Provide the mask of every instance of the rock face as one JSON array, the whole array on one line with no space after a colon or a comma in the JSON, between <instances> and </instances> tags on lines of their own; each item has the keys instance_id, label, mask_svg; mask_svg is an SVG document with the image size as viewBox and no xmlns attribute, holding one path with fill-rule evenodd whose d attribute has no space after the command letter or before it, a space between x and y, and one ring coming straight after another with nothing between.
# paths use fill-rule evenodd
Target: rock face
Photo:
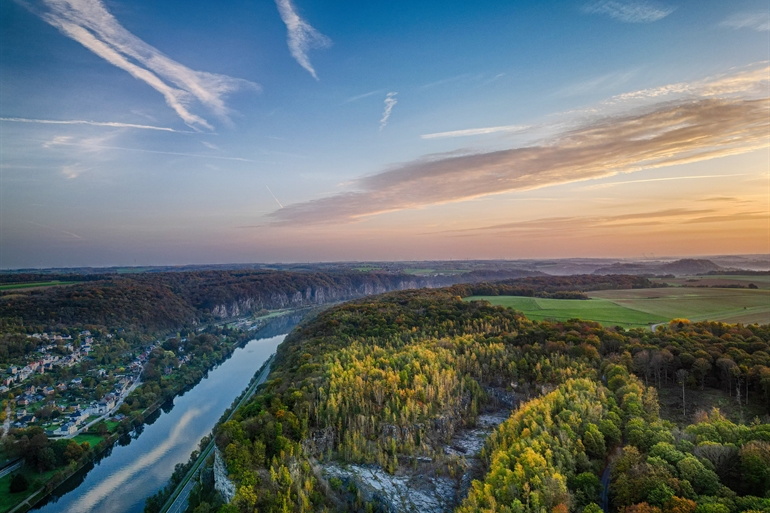
<instances>
[{"instance_id":1,"label":"rock face","mask_svg":"<svg viewBox=\"0 0 770 513\"><path fill-rule=\"evenodd\" d=\"M331 302L342 301L399 290L442 287L459 283L469 283L482 281L517 278L539 273L527 271L502 271L490 272L475 271L467 273L454 275L413 276L406 274L372 273L310 273L304 274L294 273L266 275L265 281L257 281L245 283L224 283L216 288L210 284L196 292L195 304L198 309L210 311L213 315L222 319L235 317L259 310L322 305Z\"/></svg>"},{"instance_id":2,"label":"rock face","mask_svg":"<svg viewBox=\"0 0 770 513\"><path fill-rule=\"evenodd\" d=\"M408 512L417 513L449 513L466 497L473 479L483 478L483 466L479 454L489 434L510 416L510 409L504 408L488 413L479 415L473 428L458 427L452 419L445 417L434 419L431 426L413 426L431 432L435 438L450 436L438 445L443 447L444 456L440 458L426 456L400 459L401 464L395 474L388 473L378 465L350 464L335 462L323 463L322 474L328 480L335 478L342 482L337 491L350 503L358 500L376 504L375 511L386 513ZM384 425L381 436L399 438L412 436L412 427L402 428L391 425ZM462 468L462 474L453 474L447 470L447 458L455 463L454 468Z\"/></svg>"},{"instance_id":3,"label":"rock face","mask_svg":"<svg viewBox=\"0 0 770 513\"><path fill-rule=\"evenodd\" d=\"M330 286L306 287L303 292L298 290L289 292L278 291L246 297L239 298L228 303L220 303L213 306L211 310L212 314L220 318L228 318L235 317L263 309L278 309L290 307L315 306L337 301L341 301L398 290L412 289L431 285L428 280L408 279L398 279L398 280L361 283L357 286L338 287Z\"/></svg>"},{"instance_id":4,"label":"rock face","mask_svg":"<svg viewBox=\"0 0 770 513\"><path fill-rule=\"evenodd\" d=\"M314 431L306 438L302 442L303 449L306 453L316 455L323 454L328 450L333 450L336 443L336 430L330 427L326 427L326 428Z\"/></svg>"},{"instance_id":5,"label":"rock face","mask_svg":"<svg viewBox=\"0 0 770 513\"><path fill-rule=\"evenodd\" d=\"M442 513L451 511L456 504L456 480L442 476L434 476L419 472L392 475L375 465L348 465L328 464L323 467L327 478L336 477L346 484L353 483L364 502L374 503L379 506L378 510L390 513Z\"/></svg>"},{"instance_id":6,"label":"rock face","mask_svg":"<svg viewBox=\"0 0 770 513\"><path fill-rule=\"evenodd\" d=\"M221 495L224 501L228 504L233 498L236 491L234 483L229 479L227 469L219 449L215 446L214 477L214 482L215 488Z\"/></svg>"}]
</instances>

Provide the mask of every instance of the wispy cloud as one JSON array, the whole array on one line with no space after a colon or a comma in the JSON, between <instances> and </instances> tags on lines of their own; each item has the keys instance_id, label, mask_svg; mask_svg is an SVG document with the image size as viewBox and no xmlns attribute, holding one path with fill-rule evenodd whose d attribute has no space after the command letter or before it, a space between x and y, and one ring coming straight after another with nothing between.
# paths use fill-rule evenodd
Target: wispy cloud
<instances>
[{"instance_id":1,"label":"wispy cloud","mask_svg":"<svg viewBox=\"0 0 770 513\"><path fill-rule=\"evenodd\" d=\"M125 29L107 9L100 0L42 0L33 3L22 0L16 0L68 37L74 40L115 66L124 70L162 94L166 102L189 127L213 129L210 123L190 110L192 102L196 100L225 122L229 122L229 110L224 101L226 95L240 88L259 89L258 84L222 75L192 70L166 56Z\"/></svg>"},{"instance_id":2,"label":"wispy cloud","mask_svg":"<svg viewBox=\"0 0 770 513\"><path fill-rule=\"evenodd\" d=\"M767 88L770 83L770 66L765 62L732 73L719 75L700 80L670 84L617 95L604 102L606 104L613 104L633 100L658 100L667 96L671 97L686 96L708 97L734 95L766 94Z\"/></svg>"},{"instance_id":3,"label":"wispy cloud","mask_svg":"<svg viewBox=\"0 0 770 513\"><path fill-rule=\"evenodd\" d=\"M770 31L770 11L761 11L759 12L744 12L733 14L721 23L722 26L738 29L746 28L758 31Z\"/></svg>"},{"instance_id":4,"label":"wispy cloud","mask_svg":"<svg viewBox=\"0 0 770 513\"><path fill-rule=\"evenodd\" d=\"M702 179L708 179L730 177L745 176L745 174L742 173L738 174L727 174L705 175L683 176L654 178L650 179L630 180L606 183L592 185L584 187L585 190L600 189L630 184L665 181L689 180Z\"/></svg>"},{"instance_id":5,"label":"wispy cloud","mask_svg":"<svg viewBox=\"0 0 770 513\"><path fill-rule=\"evenodd\" d=\"M666 101L638 110L586 120L547 139L529 146L472 154L451 153L427 157L359 180L354 184L356 190L313 201L291 205L270 215L278 223L304 223L347 222L369 215L459 201L506 192L527 190L625 173L711 159L741 153L768 146L770 130L770 98L735 97L694 99L688 97L678 101Z\"/></svg>"},{"instance_id":6,"label":"wispy cloud","mask_svg":"<svg viewBox=\"0 0 770 513\"><path fill-rule=\"evenodd\" d=\"M287 43L291 54L297 62L313 76L318 81L317 75L307 55L308 50L315 48L324 48L331 45L331 40L319 32L297 14L292 4L291 0L275 0L280 16L287 28Z\"/></svg>"},{"instance_id":7,"label":"wispy cloud","mask_svg":"<svg viewBox=\"0 0 770 513\"><path fill-rule=\"evenodd\" d=\"M275 162L268 162L236 157L178 152L165 151L136 148L108 145L102 144L100 140L95 138L78 140L69 136L56 136L50 141L43 144L43 148L51 148L57 146L73 146L82 148L89 151L113 150L166 155L210 159L224 160L255 163L262 163L275 164Z\"/></svg>"},{"instance_id":8,"label":"wispy cloud","mask_svg":"<svg viewBox=\"0 0 770 513\"><path fill-rule=\"evenodd\" d=\"M70 238L81 240L84 238L72 232L52 227L35 222L27 220L26 222L29 224L47 229L56 232L62 233L66 235Z\"/></svg>"},{"instance_id":9,"label":"wispy cloud","mask_svg":"<svg viewBox=\"0 0 770 513\"><path fill-rule=\"evenodd\" d=\"M32 123L37 124L72 125L84 125L117 128L124 128L162 131L178 133L194 133L192 132L176 130L171 128L148 125L144 125L116 122L102 122L82 120L55 120L37 119L0 117L0 122Z\"/></svg>"},{"instance_id":10,"label":"wispy cloud","mask_svg":"<svg viewBox=\"0 0 770 513\"><path fill-rule=\"evenodd\" d=\"M609 73L587 80L569 85L556 92L556 96L566 97L590 94L594 94L616 88L628 82L636 73L635 71L626 71L622 72L615 72Z\"/></svg>"},{"instance_id":11,"label":"wispy cloud","mask_svg":"<svg viewBox=\"0 0 770 513\"><path fill-rule=\"evenodd\" d=\"M600 14L608 16L619 21L630 23L648 23L660 20L672 13L676 8L654 2L640 1L607 0L597 0L586 4L582 7L584 12L592 14Z\"/></svg>"},{"instance_id":12,"label":"wispy cloud","mask_svg":"<svg viewBox=\"0 0 770 513\"><path fill-rule=\"evenodd\" d=\"M697 209L676 208L606 216L568 216L543 218L462 229L447 230L437 233L454 234L458 237L472 237L476 236L487 237L491 235L509 237L515 236L524 237L531 241L539 238L566 237L582 237L589 233L596 235L604 233L616 233L620 229L627 229L651 227L664 227L669 228L673 225L720 223L728 222L732 223L766 219L767 212L736 212L729 215L720 215L716 209Z\"/></svg>"},{"instance_id":13,"label":"wispy cloud","mask_svg":"<svg viewBox=\"0 0 770 513\"><path fill-rule=\"evenodd\" d=\"M455 82L471 77L471 75L467 73L459 75L442 79L422 85L417 89L423 90Z\"/></svg>"},{"instance_id":14,"label":"wispy cloud","mask_svg":"<svg viewBox=\"0 0 770 513\"><path fill-rule=\"evenodd\" d=\"M447 138L462 137L480 135L484 135L502 132L519 132L528 129L528 126L520 125L507 125L505 126L498 126L481 128L469 129L426 134L419 136L423 139L434 139Z\"/></svg>"},{"instance_id":15,"label":"wispy cloud","mask_svg":"<svg viewBox=\"0 0 770 513\"><path fill-rule=\"evenodd\" d=\"M477 227L444 231L443 233L481 232L530 233L534 231L542 231L563 230L567 232L572 232L576 229L593 229L599 227L609 227L649 225L659 224L678 218L694 219L701 215L715 213L714 209L697 209L676 208L670 209L605 216L552 217L506 223Z\"/></svg>"},{"instance_id":16,"label":"wispy cloud","mask_svg":"<svg viewBox=\"0 0 770 513\"><path fill-rule=\"evenodd\" d=\"M392 111L392 110L397 103L395 96L399 93L395 92L389 92L386 96L384 103L384 110L380 122L380 131L386 126Z\"/></svg>"},{"instance_id":17,"label":"wispy cloud","mask_svg":"<svg viewBox=\"0 0 770 513\"><path fill-rule=\"evenodd\" d=\"M377 90L371 91L367 93L360 94L349 98L342 102L342 105L353 102L355 102L364 98L372 96L380 93L384 90L383 89L379 89Z\"/></svg>"}]
</instances>

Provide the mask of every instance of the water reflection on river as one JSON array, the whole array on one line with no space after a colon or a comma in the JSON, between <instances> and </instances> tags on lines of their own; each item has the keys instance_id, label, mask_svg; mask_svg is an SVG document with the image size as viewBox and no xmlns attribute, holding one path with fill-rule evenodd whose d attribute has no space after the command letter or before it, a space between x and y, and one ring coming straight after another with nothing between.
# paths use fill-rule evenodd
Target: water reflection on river
<instances>
[{"instance_id":1,"label":"water reflection on river","mask_svg":"<svg viewBox=\"0 0 770 513\"><path fill-rule=\"evenodd\" d=\"M284 339L284 334L249 341L243 348L237 348L229 359L213 370L196 386L153 415L141 431L125 436L94 465L87 466L67 481L36 509L46 513L62 512L81 513L95 512L116 513L142 512L146 498L155 493L168 481L176 464L186 462L192 451L197 449L200 439L209 434L216 422L239 394L244 390L254 374ZM273 334L263 330L261 337Z\"/></svg>"}]
</instances>

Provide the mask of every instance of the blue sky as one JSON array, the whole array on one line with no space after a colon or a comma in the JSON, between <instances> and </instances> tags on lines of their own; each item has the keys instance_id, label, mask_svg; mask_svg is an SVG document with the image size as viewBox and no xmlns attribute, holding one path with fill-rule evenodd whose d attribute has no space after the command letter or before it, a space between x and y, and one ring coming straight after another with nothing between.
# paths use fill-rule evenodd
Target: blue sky
<instances>
[{"instance_id":1,"label":"blue sky","mask_svg":"<svg viewBox=\"0 0 770 513\"><path fill-rule=\"evenodd\" d=\"M632 257L647 253L679 255L770 251L767 110L770 49L770 12L766 2L655 2L616 0L545 2L272 2L101 2L94 0L18 1L0 5L0 267L198 263L213 262L588 256Z\"/></svg>"}]
</instances>

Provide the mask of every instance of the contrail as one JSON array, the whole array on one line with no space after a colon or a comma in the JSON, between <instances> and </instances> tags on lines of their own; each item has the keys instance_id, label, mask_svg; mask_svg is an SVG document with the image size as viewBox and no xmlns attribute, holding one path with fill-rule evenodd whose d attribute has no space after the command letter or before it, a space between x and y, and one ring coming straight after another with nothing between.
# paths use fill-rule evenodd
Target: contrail
<instances>
[{"instance_id":1,"label":"contrail","mask_svg":"<svg viewBox=\"0 0 770 513\"><path fill-rule=\"evenodd\" d=\"M266 185L267 190L268 190L278 204L281 209L283 209L283 207L279 200L277 198L272 192L269 187L269 186Z\"/></svg>"},{"instance_id":2,"label":"contrail","mask_svg":"<svg viewBox=\"0 0 770 513\"><path fill-rule=\"evenodd\" d=\"M82 125L99 126L121 128L129 128L151 130L172 132L179 133L195 133L197 132L175 130L171 128L148 125L143 125L118 122L103 122L83 120L59 120L37 119L0 117L0 121L5 122L33 123L42 124Z\"/></svg>"}]
</instances>

